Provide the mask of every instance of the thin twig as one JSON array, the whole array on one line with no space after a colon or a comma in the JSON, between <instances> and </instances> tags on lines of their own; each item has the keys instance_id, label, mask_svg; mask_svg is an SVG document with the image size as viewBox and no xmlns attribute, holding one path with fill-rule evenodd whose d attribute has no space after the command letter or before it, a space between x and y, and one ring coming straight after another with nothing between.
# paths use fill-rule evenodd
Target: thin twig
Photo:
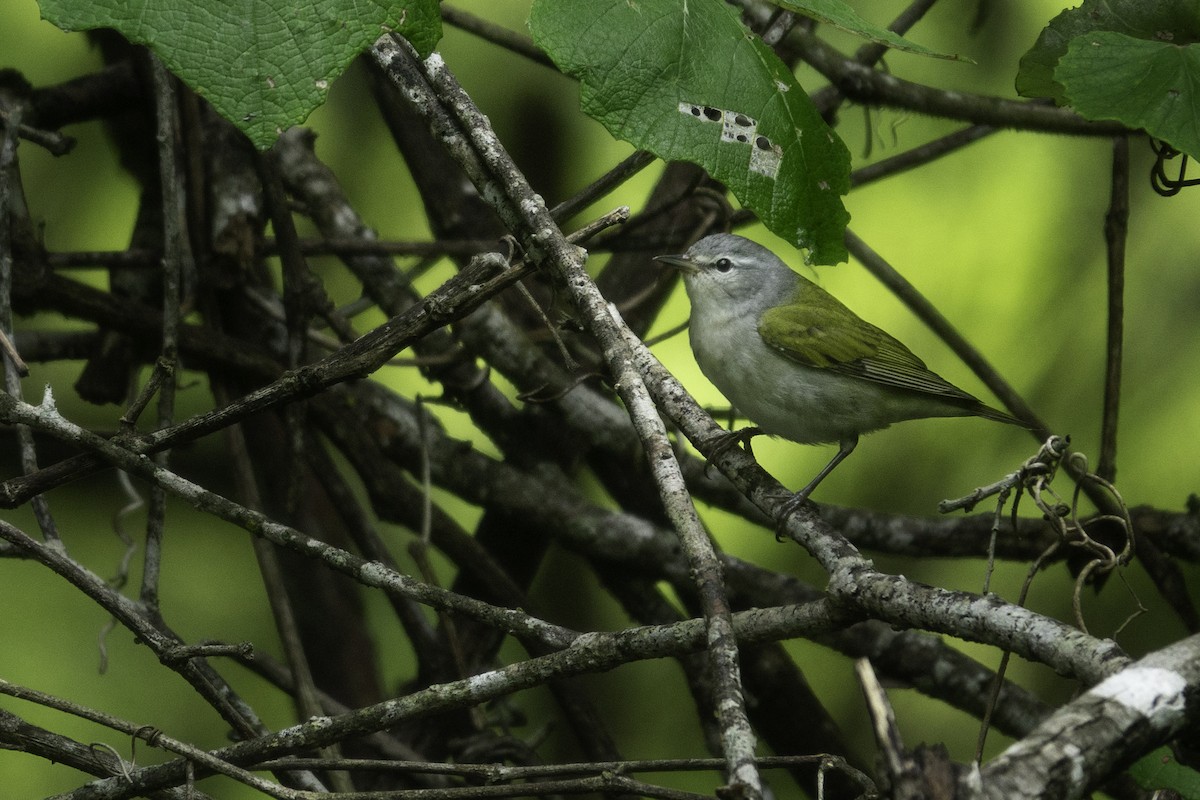
<instances>
[{"instance_id":1,"label":"thin twig","mask_svg":"<svg viewBox=\"0 0 1200 800\"><path fill-rule=\"evenodd\" d=\"M155 621L148 619L140 605L109 586L107 582L67 556L61 547L36 541L11 524L0 520L0 537L17 546L92 599L134 634L139 641L160 657L185 644L171 632L162 630ZM184 662L167 664L178 673L242 736L251 737L261 734L266 728L232 688L203 660L191 659Z\"/></svg>"},{"instance_id":2,"label":"thin twig","mask_svg":"<svg viewBox=\"0 0 1200 800\"><path fill-rule=\"evenodd\" d=\"M185 196L181 159L178 150L180 124L174 80L160 59L152 53L148 53L155 102L156 138L158 145L158 171L161 189L163 234L162 282L163 298L163 322L159 358L146 388L158 388L158 429L168 428L173 424L176 387L175 366L178 360L178 333L181 322L181 304L185 273L192 273L192 260L189 238L186 231ZM160 487L151 486L140 596L151 614L158 615L158 599L162 549L166 512L166 495ZM169 450L155 453L155 463L164 468L170 464Z\"/></svg>"},{"instance_id":3,"label":"thin twig","mask_svg":"<svg viewBox=\"0 0 1200 800\"><path fill-rule=\"evenodd\" d=\"M28 377L29 373L29 369L26 363L21 357L8 333L2 328L0 328L0 357L6 359L6 367L14 371L18 378Z\"/></svg>"},{"instance_id":4,"label":"thin twig","mask_svg":"<svg viewBox=\"0 0 1200 800\"><path fill-rule=\"evenodd\" d=\"M979 124L970 126L898 154L852 171L850 175L851 188L857 188L933 161L945 155L982 139L996 132L998 128Z\"/></svg>"},{"instance_id":5,"label":"thin twig","mask_svg":"<svg viewBox=\"0 0 1200 800\"><path fill-rule=\"evenodd\" d=\"M328 237L317 239L299 239L299 248L304 255L331 255L348 256L363 255L386 256L470 256L492 249L496 243L491 240L451 239L431 241L372 240L361 238ZM126 269L158 269L160 254L143 248L130 248L116 251L68 251L50 252L45 255L47 267L57 270L86 269L119 267ZM280 254L280 244L276 238L264 237L259 244L258 254L264 256Z\"/></svg>"},{"instance_id":6,"label":"thin twig","mask_svg":"<svg viewBox=\"0 0 1200 800\"><path fill-rule=\"evenodd\" d=\"M936 0L915 0L907 7L887 26L889 30L900 35L907 33L932 7ZM830 85L813 94L812 101L827 120L844 101L846 96L838 87ZM874 67L889 51L888 46L877 42L868 42L858 47L853 60L864 67Z\"/></svg>"},{"instance_id":7,"label":"thin twig","mask_svg":"<svg viewBox=\"0 0 1200 800\"><path fill-rule=\"evenodd\" d=\"M431 331L438 329L469 312L528 273L530 268L514 268L497 275L498 265L489 259L473 259L472 264L426 297L423 303L410 309L321 360L281 374L277 366L273 371L278 378L270 384L247 394L227 406L189 418L168 429L147 435L132 446L139 452L149 453L186 442L223 428L252 414L312 395L337 383L369 374L388 362L392 356ZM0 483L0 506L13 507L64 482L80 478L101 468L103 463L88 454L67 459L32 475Z\"/></svg>"},{"instance_id":8,"label":"thin twig","mask_svg":"<svg viewBox=\"0 0 1200 800\"><path fill-rule=\"evenodd\" d=\"M0 349L0 366L4 367L3 391L19 401L22 396L21 377L29 371L11 344L13 329L12 302L14 267L12 233L20 210L27 216L28 212L22 191L17 150L17 133L26 108L18 101L13 107L4 109L5 115L0 131L0 329L6 346ZM45 541L62 544L46 497L39 495L32 498L31 505ZM22 472L27 476L38 472L37 452L31 431L22 425L16 428ZM0 100L7 96L6 92L0 95Z\"/></svg>"},{"instance_id":9,"label":"thin twig","mask_svg":"<svg viewBox=\"0 0 1200 800\"><path fill-rule=\"evenodd\" d=\"M171 737L155 727L135 723L107 713L30 688L21 686L0 678L0 694L24 700L74 716L128 735L135 741L142 740L153 746L195 762L214 773L224 775L259 790L271 797L293 798L301 795L264 779L246 770L241 769L200 748ZM112 752L113 757L121 761L128 777L137 763L132 758L125 764L118 754ZM300 766L290 769L302 770L307 768Z\"/></svg>"},{"instance_id":10,"label":"thin twig","mask_svg":"<svg viewBox=\"0 0 1200 800\"><path fill-rule=\"evenodd\" d=\"M655 156L645 151L636 151L576 194L553 207L550 211L551 216L560 222L569 220L589 205L614 190L633 177L655 160Z\"/></svg>"},{"instance_id":11,"label":"thin twig","mask_svg":"<svg viewBox=\"0 0 1200 800\"><path fill-rule=\"evenodd\" d=\"M1104 396L1100 451L1096 473L1110 483L1115 481L1123 347L1125 255L1129 213L1129 142L1127 136L1118 136L1113 142L1112 183L1110 205L1105 217L1104 229L1107 257L1107 331Z\"/></svg>"},{"instance_id":12,"label":"thin twig","mask_svg":"<svg viewBox=\"0 0 1200 800\"><path fill-rule=\"evenodd\" d=\"M528 59L540 65L556 69L554 62L533 43L531 39L501 26L461 10L442 2L440 9L442 19L452 25Z\"/></svg>"},{"instance_id":13,"label":"thin twig","mask_svg":"<svg viewBox=\"0 0 1200 800\"><path fill-rule=\"evenodd\" d=\"M294 607L287 590L279 552L271 542L261 537L253 537L252 544L264 590L287 665L293 677L292 700L298 719L308 719L323 713ZM230 458L235 483L246 507L260 510L263 506L242 425L231 426L226 435L226 443ZM221 381L214 381L214 393L219 402L227 398L227 390ZM334 774L337 791L346 791L350 789L346 776ZM336 756L340 754L333 750L324 755ZM160 490L166 492L163 486L156 484Z\"/></svg>"},{"instance_id":14,"label":"thin twig","mask_svg":"<svg viewBox=\"0 0 1200 800\"><path fill-rule=\"evenodd\" d=\"M20 138L42 147L53 156L65 156L72 151L76 143L76 138L57 131L40 129L22 123L18 128Z\"/></svg>"}]
</instances>

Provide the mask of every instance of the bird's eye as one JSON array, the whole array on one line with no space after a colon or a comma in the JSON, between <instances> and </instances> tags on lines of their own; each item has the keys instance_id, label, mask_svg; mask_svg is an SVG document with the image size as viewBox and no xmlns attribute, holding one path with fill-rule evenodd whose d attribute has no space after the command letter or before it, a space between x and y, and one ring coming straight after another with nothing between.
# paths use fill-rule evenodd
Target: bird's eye
<instances>
[{"instance_id":1,"label":"bird's eye","mask_svg":"<svg viewBox=\"0 0 1200 800\"><path fill-rule=\"evenodd\" d=\"M732 269L733 265L732 261L728 258L721 258L716 261L714 266L719 272L726 273Z\"/></svg>"}]
</instances>

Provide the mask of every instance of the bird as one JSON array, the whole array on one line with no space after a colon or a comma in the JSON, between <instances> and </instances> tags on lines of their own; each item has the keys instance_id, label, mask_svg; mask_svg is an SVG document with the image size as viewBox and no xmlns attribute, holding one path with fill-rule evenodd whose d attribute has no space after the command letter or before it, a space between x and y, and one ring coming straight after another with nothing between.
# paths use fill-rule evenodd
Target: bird
<instances>
[{"instance_id":1,"label":"bird","mask_svg":"<svg viewBox=\"0 0 1200 800\"><path fill-rule=\"evenodd\" d=\"M805 487L785 502L779 518L783 521L806 502L813 491L856 448L860 436L905 420L934 417L974 416L1025 427L1021 421L984 403L933 372L899 340L861 318L825 290L795 272L770 249L739 235L720 233L703 237L681 255L659 255L655 260L680 270L691 307L689 340L698 365L707 378L753 426L730 434L717 450L764 433L804 444L839 444L838 452Z\"/></svg>"}]
</instances>

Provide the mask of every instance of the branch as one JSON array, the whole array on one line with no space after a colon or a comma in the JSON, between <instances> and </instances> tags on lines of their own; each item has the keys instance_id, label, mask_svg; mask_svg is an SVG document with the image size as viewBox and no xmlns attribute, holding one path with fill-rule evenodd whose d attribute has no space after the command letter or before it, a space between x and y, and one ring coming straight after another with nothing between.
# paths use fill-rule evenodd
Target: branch
<instances>
[{"instance_id":1,"label":"branch","mask_svg":"<svg viewBox=\"0 0 1200 800\"><path fill-rule=\"evenodd\" d=\"M323 542L209 491L152 463L141 454L123 448L75 425L62 417L54 406L52 397L48 394L42 405L34 407L0 394L0 420L10 424L25 424L75 444L121 469L186 500L199 510L214 515L283 547L323 561L334 570L346 574L363 584L443 609L480 619L509 632L560 647L570 642L576 634L558 626L548 624L515 610L499 608L419 582L385 567ZM0 527L0 534L9 539L10 531ZM24 547L30 546L23 537L19 543Z\"/></svg>"},{"instance_id":2,"label":"branch","mask_svg":"<svg viewBox=\"0 0 1200 800\"><path fill-rule=\"evenodd\" d=\"M64 764L86 774L101 776L126 774L133 766L106 748L83 743L31 724L9 711L0 709L0 746L45 759L54 764ZM164 795L173 800L211 800L209 795L196 791L191 786L187 789L163 787Z\"/></svg>"},{"instance_id":3,"label":"branch","mask_svg":"<svg viewBox=\"0 0 1200 800\"><path fill-rule=\"evenodd\" d=\"M845 538L830 528L813 512L805 508L779 521L782 531L813 555L830 576L829 597L848 613L859 613L903 627L921 628L998 646L1090 683L1100 680L1127 659L1113 642L1096 639L1066 625L993 596L982 597L927 586L878 572ZM715 453L712 447L723 439L723 432L637 339L626 337L637 366L660 409L679 426L680 430L758 506L774 518L790 494L743 450L729 447Z\"/></svg>"},{"instance_id":4,"label":"branch","mask_svg":"<svg viewBox=\"0 0 1200 800\"><path fill-rule=\"evenodd\" d=\"M411 404L375 384L365 383L320 397L313 411L368 486L378 484L387 498L376 512L389 517L389 508L413 503L396 491L404 482L391 474L396 468L394 462L367 456L378 446L397 462L414 470L420 457L427 459L434 483L456 495L536 529L550 531L558 543L622 574L633 572L650 580L666 579L682 594L690 589L690 572L671 534L632 514L601 508L585 497L566 475L545 466L532 473L491 458L435 429L420 436ZM970 713L980 714L993 673L930 637L897 640L888 626L859 626L823 637L821 643L852 656L887 654L878 668ZM741 607L762 608L808 602L822 595L793 577L773 573L724 554L721 565L735 602ZM996 724L1012 735L1026 732L1042 715L1031 712L1019 689L1007 684ZM578 388L567 395L587 394Z\"/></svg>"},{"instance_id":5,"label":"branch","mask_svg":"<svg viewBox=\"0 0 1200 800\"><path fill-rule=\"evenodd\" d=\"M736 645L731 634L730 610L724 597L719 568L710 544L690 503L671 502L672 497L687 497L683 480L663 427L637 375L629 367L618 328L609 317L603 298L583 269L579 254L564 238L544 206L496 139L485 117L478 111L436 53L417 68L410 47L387 35L374 46L375 57L406 90L435 133L442 137L481 193L514 233L518 233L535 260L544 259L554 281L567 292L581 315L583 323L602 348L620 394L633 419L662 494L696 576L698 590L709 626L710 652L720 693L717 705L722 715L725 754L730 764L730 780L751 798L761 795L761 783L754 766L753 734L745 713L737 667ZM458 123L448 122L440 104L444 103ZM473 152L463 152L468 141Z\"/></svg>"},{"instance_id":6,"label":"branch","mask_svg":"<svg viewBox=\"0 0 1200 800\"><path fill-rule=\"evenodd\" d=\"M475 258L470 266L435 290L419 305L395 317L345 347L316 362L279 374L279 366L268 360L255 359L243 344L223 354L233 361L241 361L250 373L267 371L278 377L269 385L249 393L228 406L192 417L176 425L146 436L137 445L138 452L150 453L199 438L235 423L253 414L313 395L337 383L370 374L426 334L459 318L526 275L530 267L507 268L495 259ZM12 508L58 485L92 474L103 466L93 455L82 455L27 476L0 483L0 507ZM53 275L43 278L38 288L59 286L66 280ZM152 315L138 324L151 328L162 319ZM181 341L189 341L186 326L181 332ZM214 341L204 336L204 343Z\"/></svg>"},{"instance_id":7,"label":"branch","mask_svg":"<svg viewBox=\"0 0 1200 800\"><path fill-rule=\"evenodd\" d=\"M520 34L442 2L440 9L442 19L451 25L473 34L484 40L508 50L537 64L557 70L556 66L550 58L538 48L529 37Z\"/></svg>"},{"instance_id":8,"label":"branch","mask_svg":"<svg viewBox=\"0 0 1200 800\"><path fill-rule=\"evenodd\" d=\"M1037 101L1016 101L962 92L943 91L904 80L866 66L843 56L818 37L796 28L791 35L799 47L800 57L824 76L851 100L864 105L882 105L908 109L923 114L1003 128L1093 136L1110 136L1128 133L1128 129L1118 123L1089 121L1070 110Z\"/></svg>"},{"instance_id":9,"label":"branch","mask_svg":"<svg viewBox=\"0 0 1200 800\"><path fill-rule=\"evenodd\" d=\"M1115 769L1165 743L1200 719L1200 636L1190 636L1124 667L1049 717L1037 729L983 767L981 775L984 796L988 798L1036 797L1051 800L1081 798L1113 774Z\"/></svg>"},{"instance_id":10,"label":"branch","mask_svg":"<svg viewBox=\"0 0 1200 800\"><path fill-rule=\"evenodd\" d=\"M1111 484L1116 478L1116 457L1122 368L1124 317L1125 254L1129 212L1129 143L1127 135L1114 138L1110 205L1105 218L1104 229L1107 257L1108 293L1105 381L1100 454L1096 473Z\"/></svg>"},{"instance_id":11,"label":"branch","mask_svg":"<svg viewBox=\"0 0 1200 800\"><path fill-rule=\"evenodd\" d=\"M26 109L24 101L11 99L9 90L0 91L0 111L5 111L0 126L0 336L5 346L0 348L0 365L3 369L3 392L16 399L22 398L21 379L29 370L13 347L13 300L15 289L13 233L21 227L18 221L23 217L28 218L28 208L24 197L17 156L17 132ZM46 497L36 495L30 503L45 542L61 544L61 540ZM37 453L30 430L22 426L16 429L22 473L29 475L38 471Z\"/></svg>"},{"instance_id":12,"label":"branch","mask_svg":"<svg viewBox=\"0 0 1200 800\"><path fill-rule=\"evenodd\" d=\"M276 791L284 788L212 756L205 751L169 736L153 726L136 724L124 719L0 679L0 693L28 701L91 721L182 757L216 774L221 774L272 796L282 796ZM120 776L127 774L135 768L136 762L117 759L104 748L86 747L44 731L40 732L41 747L33 747L32 726L16 723L15 717L0 723L0 727L10 727L10 733L23 751L46 756L57 762L64 762L84 771L105 776L111 775ZM180 789L167 789L169 797L187 797ZM58 747L48 753L45 748L47 738L58 743ZM80 758L80 748L87 755Z\"/></svg>"},{"instance_id":13,"label":"branch","mask_svg":"<svg viewBox=\"0 0 1200 800\"><path fill-rule=\"evenodd\" d=\"M66 580L112 615L154 653L160 660L173 668L232 726L238 735L249 738L263 733L267 728L219 675L202 659L177 659L172 656L186 644L168 630L162 629L148 619L140 605L123 596L102 579L64 554L62 548L38 542L14 526L0 519L0 537L20 548ZM0 394L0 401L8 396Z\"/></svg>"},{"instance_id":14,"label":"branch","mask_svg":"<svg viewBox=\"0 0 1200 800\"><path fill-rule=\"evenodd\" d=\"M635 660L674 657L706 648L706 626L703 620L695 619L671 625L637 628L610 633L589 633L578 637L564 650L479 674L462 680L432 686L407 695L333 717L321 717L245 742L241 742L212 752L212 756L244 768L277 757L393 727L411 719L453 709L470 707L560 678L602 672ZM819 602L786 609L739 612L733 616L735 634L741 641L754 642L814 635L842 624L827 602ZM61 797L65 800L115 800L178 784L184 768L178 761L137 770L128 776L97 781Z\"/></svg>"},{"instance_id":15,"label":"branch","mask_svg":"<svg viewBox=\"0 0 1200 800\"><path fill-rule=\"evenodd\" d=\"M992 126L975 124L967 127L919 146L852 171L850 175L851 188L857 188L933 161L995 133L998 129Z\"/></svg>"}]
</instances>

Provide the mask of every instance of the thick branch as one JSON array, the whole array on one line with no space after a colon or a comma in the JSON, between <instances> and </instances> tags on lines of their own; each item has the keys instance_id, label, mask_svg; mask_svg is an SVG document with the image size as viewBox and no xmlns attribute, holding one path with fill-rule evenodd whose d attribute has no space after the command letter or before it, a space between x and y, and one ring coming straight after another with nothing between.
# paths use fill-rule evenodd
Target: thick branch
<instances>
[{"instance_id":1,"label":"thick branch","mask_svg":"<svg viewBox=\"0 0 1200 800\"><path fill-rule=\"evenodd\" d=\"M1121 766L1167 742L1200 719L1200 636L1192 636L1158 651L1120 670L1053 714L1034 731L985 766L982 771L983 796L999 800L1016 797L1033 797L1062 800L1084 797Z\"/></svg>"},{"instance_id":2,"label":"thick branch","mask_svg":"<svg viewBox=\"0 0 1200 800\"><path fill-rule=\"evenodd\" d=\"M801 58L824 75L836 87L854 102L867 105L881 105L908 109L923 114L1004 128L1095 136L1110 136L1129 132L1117 123L1088 121L1072 111L1041 102L1017 101L962 92L945 91L907 81L869 67L844 56L816 36L797 29L791 34L800 49Z\"/></svg>"}]
</instances>

